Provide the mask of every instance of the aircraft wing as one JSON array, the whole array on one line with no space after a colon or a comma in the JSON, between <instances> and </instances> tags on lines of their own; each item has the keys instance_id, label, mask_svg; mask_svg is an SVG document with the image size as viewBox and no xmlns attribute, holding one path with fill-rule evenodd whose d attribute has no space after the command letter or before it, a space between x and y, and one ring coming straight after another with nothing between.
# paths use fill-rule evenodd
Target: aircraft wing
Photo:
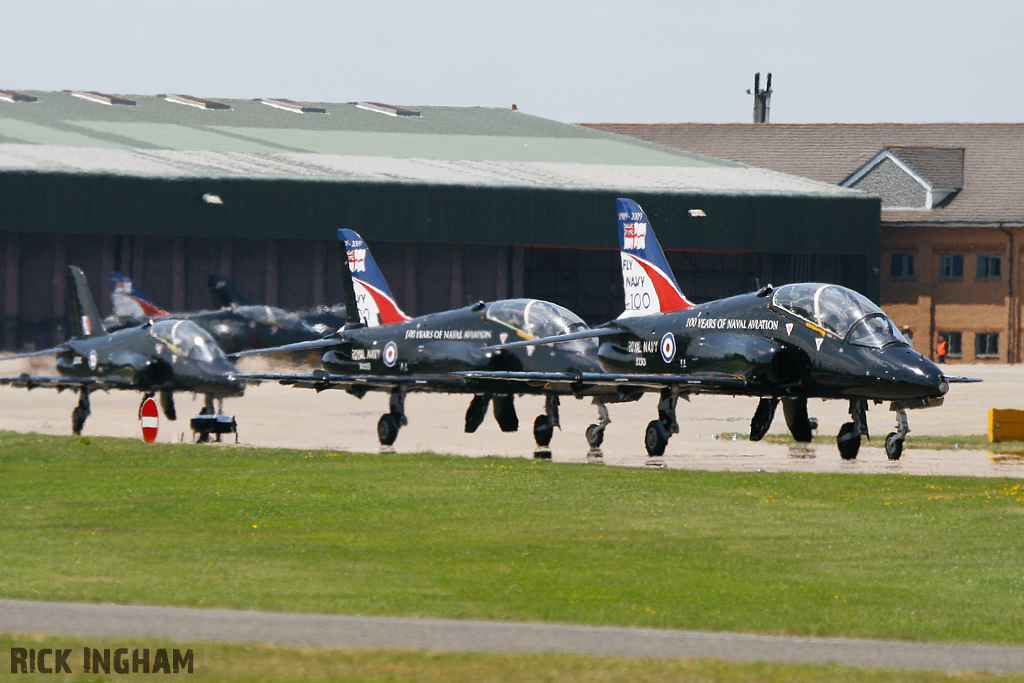
<instances>
[{"instance_id":1,"label":"aircraft wing","mask_svg":"<svg viewBox=\"0 0 1024 683\"><path fill-rule=\"evenodd\" d=\"M334 336L324 338L274 347L247 350L234 353L227 355L232 359L253 355L265 355L277 353L307 350L312 349L329 348L344 343L344 341Z\"/></svg>"},{"instance_id":2,"label":"aircraft wing","mask_svg":"<svg viewBox=\"0 0 1024 683\"><path fill-rule=\"evenodd\" d=\"M42 388L51 388L60 391L68 389L75 390L83 388L103 390L138 390L137 386L128 378L115 376L101 377L33 376L23 374L16 377L0 377L0 385L10 386L29 389Z\"/></svg>"},{"instance_id":3,"label":"aircraft wing","mask_svg":"<svg viewBox=\"0 0 1024 683\"><path fill-rule=\"evenodd\" d=\"M751 385L743 376L720 373L694 374L664 374L569 372L520 372L460 371L453 374L485 385L490 382L524 386L531 389L530 393L554 391L559 393L590 394L596 395L607 391L614 392L657 391L671 387L680 387L689 393L719 393L742 392Z\"/></svg>"},{"instance_id":4,"label":"aircraft wing","mask_svg":"<svg viewBox=\"0 0 1024 683\"><path fill-rule=\"evenodd\" d=\"M622 334L622 330L612 327L599 327L562 335L558 335L542 338L532 339L524 341L512 342L485 347L486 349L501 350L560 343L583 339L599 338L599 337Z\"/></svg>"},{"instance_id":5,"label":"aircraft wing","mask_svg":"<svg viewBox=\"0 0 1024 683\"><path fill-rule=\"evenodd\" d=\"M963 376L945 376L945 380L949 383L978 383L984 381L980 378L971 377Z\"/></svg>"},{"instance_id":6,"label":"aircraft wing","mask_svg":"<svg viewBox=\"0 0 1024 683\"><path fill-rule=\"evenodd\" d=\"M397 387L405 387L407 391L424 392L453 392L472 391L473 383L468 379L454 375L410 375L406 376L384 375L341 375L319 372L311 374L237 374L237 378L252 383L273 382L298 388L308 388L320 391L331 389L338 389L360 394L369 391L390 391Z\"/></svg>"},{"instance_id":7,"label":"aircraft wing","mask_svg":"<svg viewBox=\"0 0 1024 683\"><path fill-rule=\"evenodd\" d=\"M0 356L0 361L5 361L10 360L49 355L54 355L65 349L62 347L55 347L53 348L40 350L10 355Z\"/></svg>"}]
</instances>

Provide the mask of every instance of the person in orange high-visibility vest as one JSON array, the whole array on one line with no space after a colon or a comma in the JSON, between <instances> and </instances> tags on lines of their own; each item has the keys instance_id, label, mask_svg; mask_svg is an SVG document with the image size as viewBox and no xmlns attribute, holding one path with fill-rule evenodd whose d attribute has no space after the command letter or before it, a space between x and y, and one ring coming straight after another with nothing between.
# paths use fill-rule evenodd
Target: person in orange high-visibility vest
<instances>
[{"instance_id":1,"label":"person in orange high-visibility vest","mask_svg":"<svg viewBox=\"0 0 1024 683\"><path fill-rule=\"evenodd\" d=\"M940 364L944 364L946 359L948 348L948 342L945 336L940 336L937 346L937 362Z\"/></svg>"}]
</instances>

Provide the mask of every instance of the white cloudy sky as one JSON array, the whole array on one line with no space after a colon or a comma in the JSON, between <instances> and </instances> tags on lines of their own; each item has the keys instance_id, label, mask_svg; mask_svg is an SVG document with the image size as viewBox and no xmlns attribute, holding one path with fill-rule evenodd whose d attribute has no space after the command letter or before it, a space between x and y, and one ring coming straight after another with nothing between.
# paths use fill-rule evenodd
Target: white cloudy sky
<instances>
[{"instance_id":1,"label":"white cloudy sky","mask_svg":"<svg viewBox=\"0 0 1024 683\"><path fill-rule=\"evenodd\" d=\"M550 0L413 2L409 0L247 0L4 0L0 7L3 29L0 39L0 89L47 90L84 89L121 94L183 93L212 98L280 97L308 101L341 102L371 100L403 105L510 106L544 117L570 122L747 122L751 119L753 73L773 71L772 122L1004 122L1024 120L1024 4L1012 1L799 0L737 1L569 1Z\"/></svg>"}]
</instances>

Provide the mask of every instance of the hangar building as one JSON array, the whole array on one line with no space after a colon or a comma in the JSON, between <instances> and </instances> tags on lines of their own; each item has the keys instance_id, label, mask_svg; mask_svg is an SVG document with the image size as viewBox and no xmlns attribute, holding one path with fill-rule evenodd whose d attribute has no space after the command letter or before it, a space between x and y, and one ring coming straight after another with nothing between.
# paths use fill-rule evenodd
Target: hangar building
<instances>
[{"instance_id":1,"label":"hangar building","mask_svg":"<svg viewBox=\"0 0 1024 683\"><path fill-rule=\"evenodd\" d=\"M840 282L878 298L880 199L868 193L672 149L627 137L532 116L513 109L426 107L412 109L375 103L311 104L278 99L217 101L182 95L116 96L92 92L0 92L0 315L5 349L49 345L63 337L65 265L82 266L103 313L109 313L108 272L126 272L149 298L171 311L209 307L205 275L216 272L232 278L249 300L295 309L341 300L336 229L354 228L368 241L402 307L415 315L486 299L527 295L562 303L595 324L616 316L622 307L615 215L615 197L629 196L645 207L685 292L698 301L749 290L766 283L818 279Z\"/></svg>"}]
</instances>

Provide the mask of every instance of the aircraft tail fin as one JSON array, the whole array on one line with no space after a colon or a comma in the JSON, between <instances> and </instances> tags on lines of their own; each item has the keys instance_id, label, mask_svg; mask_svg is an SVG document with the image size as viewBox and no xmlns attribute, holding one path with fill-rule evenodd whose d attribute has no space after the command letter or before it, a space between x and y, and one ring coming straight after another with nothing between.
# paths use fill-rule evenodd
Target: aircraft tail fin
<instances>
[{"instance_id":1,"label":"aircraft tail fin","mask_svg":"<svg viewBox=\"0 0 1024 683\"><path fill-rule=\"evenodd\" d=\"M110 272L111 298L113 306L113 314L118 318L141 319L169 314L165 310L154 304L139 291L135 290L131 279L122 273L114 271Z\"/></svg>"},{"instance_id":2,"label":"aircraft tail fin","mask_svg":"<svg viewBox=\"0 0 1024 683\"><path fill-rule=\"evenodd\" d=\"M103 336L107 334L92 296L85 275L78 266L69 265L67 272L67 300L71 337L92 337Z\"/></svg>"},{"instance_id":3,"label":"aircraft tail fin","mask_svg":"<svg viewBox=\"0 0 1024 683\"><path fill-rule=\"evenodd\" d=\"M338 238L345 252L345 259L351 276L354 299L357 305L359 319L368 326L373 326L407 321L411 318L399 308L371 254L366 244L358 234L351 230L338 229Z\"/></svg>"},{"instance_id":4,"label":"aircraft tail fin","mask_svg":"<svg viewBox=\"0 0 1024 683\"><path fill-rule=\"evenodd\" d=\"M247 300L236 287L230 279L218 274L208 274L208 287L213 305L218 308L227 308L235 305L242 306L249 304Z\"/></svg>"},{"instance_id":5,"label":"aircraft tail fin","mask_svg":"<svg viewBox=\"0 0 1024 683\"><path fill-rule=\"evenodd\" d=\"M619 198L617 202L620 251L625 299L625 310L619 317L624 318L685 309L693 305L683 294L669 266L648 219L640 206L630 199Z\"/></svg>"}]
</instances>

